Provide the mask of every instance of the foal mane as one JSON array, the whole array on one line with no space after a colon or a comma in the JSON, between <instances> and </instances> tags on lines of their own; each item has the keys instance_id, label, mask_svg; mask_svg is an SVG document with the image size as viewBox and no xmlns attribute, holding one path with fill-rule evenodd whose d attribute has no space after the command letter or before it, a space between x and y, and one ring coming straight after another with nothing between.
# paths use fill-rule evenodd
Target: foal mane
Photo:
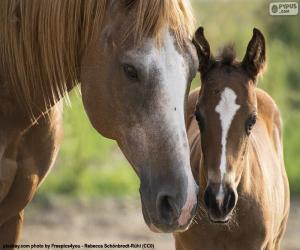
<instances>
[{"instance_id":1,"label":"foal mane","mask_svg":"<svg viewBox=\"0 0 300 250\"><path fill-rule=\"evenodd\" d=\"M12 0L0 0L0 18L1 22L0 29L0 85L5 83L20 105L33 117L32 111L36 98L42 98L47 109L66 95L69 90L79 83L78 75L81 57L94 32L101 32L104 17L114 0L32 0L28 1ZM123 4L124 11L131 9L136 15L136 20L130 29L137 41L141 41L143 37L152 36L159 41L161 30L168 24L179 43L187 36L191 37L193 29L193 22L190 7L186 0L119 0L116 2Z\"/></svg>"}]
</instances>

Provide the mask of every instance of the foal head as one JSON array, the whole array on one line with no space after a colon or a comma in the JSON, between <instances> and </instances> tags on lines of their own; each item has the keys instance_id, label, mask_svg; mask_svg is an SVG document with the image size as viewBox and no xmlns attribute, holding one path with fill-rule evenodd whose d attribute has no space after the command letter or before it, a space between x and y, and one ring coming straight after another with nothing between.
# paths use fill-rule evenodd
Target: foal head
<instances>
[{"instance_id":1,"label":"foal head","mask_svg":"<svg viewBox=\"0 0 300 250\"><path fill-rule=\"evenodd\" d=\"M255 89L256 77L263 69L265 62L265 42L262 33L257 29L253 29L253 36L248 45L246 53L242 62L236 61L233 47L229 46L224 48L220 55L214 59L210 52L210 48L209 44L204 36L202 27L200 27L195 34L194 43L197 49L199 60L199 70L201 74L202 85L198 99L195 113L201 133L201 141L203 156L202 165L207 178L206 189L204 195L204 201L207 208L209 217L212 222L217 222L222 223L227 222L238 200L237 188L242 176L244 163L244 156L247 149L247 143L252 129L255 124L257 116L257 103Z\"/></svg>"}]
</instances>

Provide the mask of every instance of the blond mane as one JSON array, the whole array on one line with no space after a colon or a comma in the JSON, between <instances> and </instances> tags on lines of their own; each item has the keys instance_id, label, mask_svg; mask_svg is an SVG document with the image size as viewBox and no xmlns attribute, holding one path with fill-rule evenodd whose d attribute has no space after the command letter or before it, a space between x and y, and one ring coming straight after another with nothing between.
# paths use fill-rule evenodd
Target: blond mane
<instances>
[{"instance_id":1,"label":"blond mane","mask_svg":"<svg viewBox=\"0 0 300 250\"><path fill-rule=\"evenodd\" d=\"M135 39L137 42L141 41L144 36L156 37L159 44L160 32L167 24L174 34L178 42L180 43L187 37L191 38L193 34L194 30L194 22L193 18L190 4L188 0L151 0L141 1L129 0L129 6L135 8L137 13L136 18L137 22L133 25L132 29L135 35ZM133 4L130 2L134 2Z\"/></svg>"},{"instance_id":2,"label":"blond mane","mask_svg":"<svg viewBox=\"0 0 300 250\"><path fill-rule=\"evenodd\" d=\"M37 98L42 98L46 107L51 106L64 96L74 86L78 84L78 71L82 53L89 42L94 31L101 32L101 28L106 12L112 0L32 0L28 1L10 0L0 0L0 18L1 22L0 29L0 85L5 81L11 93L16 97L18 102L32 115L32 108ZM160 31L168 24L179 42L192 34L193 28L193 20L189 5L186 0L123 0L124 8L135 8L136 21L131 28L137 41L141 41L143 37L152 36L159 40Z\"/></svg>"}]
</instances>

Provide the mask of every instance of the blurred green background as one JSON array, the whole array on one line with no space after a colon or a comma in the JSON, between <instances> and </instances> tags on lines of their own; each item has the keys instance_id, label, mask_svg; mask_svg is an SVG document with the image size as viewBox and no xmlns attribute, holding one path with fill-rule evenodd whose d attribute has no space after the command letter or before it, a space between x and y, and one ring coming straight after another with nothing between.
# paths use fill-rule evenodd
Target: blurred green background
<instances>
[{"instance_id":1,"label":"blurred green background","mask_svg":"<svg viewBox=\"0 0 300 250\"><path fill-rule=\"evenodd\" d=\"M275 100L279 106L283 117L284 125L284 145L285 161L290 183L292 194L300 194L300 78L300 16L269 16L268 9L268 1L258 1L194 0L192 2L197 26L204 26L206 35L215 54L219 47L231 41L235 43L239 58L242 58L252 34L252 28L256 27L263 31L267 42L267 58L268 68L263 78L259 79L259 86L267 91ZM108 196L138 196L138 179L131 167L118 148L115 142L101 137L91 126L83 109L81 98L73 92L71 96L72 108L66 106L64 112L64 121L65 137L55 166L38 192L37 199L43 199L56 194L88 198ZM193 88L200 85L199 76L193 81Z\"/></svg>"}]
</instances>

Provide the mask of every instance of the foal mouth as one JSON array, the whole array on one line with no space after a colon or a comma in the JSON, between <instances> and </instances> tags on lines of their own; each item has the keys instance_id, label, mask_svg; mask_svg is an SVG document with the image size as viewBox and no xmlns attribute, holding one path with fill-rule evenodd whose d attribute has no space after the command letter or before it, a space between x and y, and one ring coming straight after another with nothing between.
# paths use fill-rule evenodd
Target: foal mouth
<instances>
[{"instance_id":1,"label":"foal mouth","mask_svg":"<svg viewBox=\"0 0 300 250\"><path fill-rule=\"evenodd\" d=\"M214 224L227 224L229 221L229 219L223 220L218 220L210 219L210 223L211 222Z\"/></svg>"},{"instance_id":2,"label":"foal mouth","mask_svg":"<svg viewBox=\"0 0 300 250\"><path fill-rule=\"evenodd\" d=\"M222 224L220 225L224 224L223 225L228 223L230 219L230 216L226 216L225 218L215 218L211 217L209 213L208 214L208 218L211 223L216 224Z\"/></svg>"}]
</instances>

